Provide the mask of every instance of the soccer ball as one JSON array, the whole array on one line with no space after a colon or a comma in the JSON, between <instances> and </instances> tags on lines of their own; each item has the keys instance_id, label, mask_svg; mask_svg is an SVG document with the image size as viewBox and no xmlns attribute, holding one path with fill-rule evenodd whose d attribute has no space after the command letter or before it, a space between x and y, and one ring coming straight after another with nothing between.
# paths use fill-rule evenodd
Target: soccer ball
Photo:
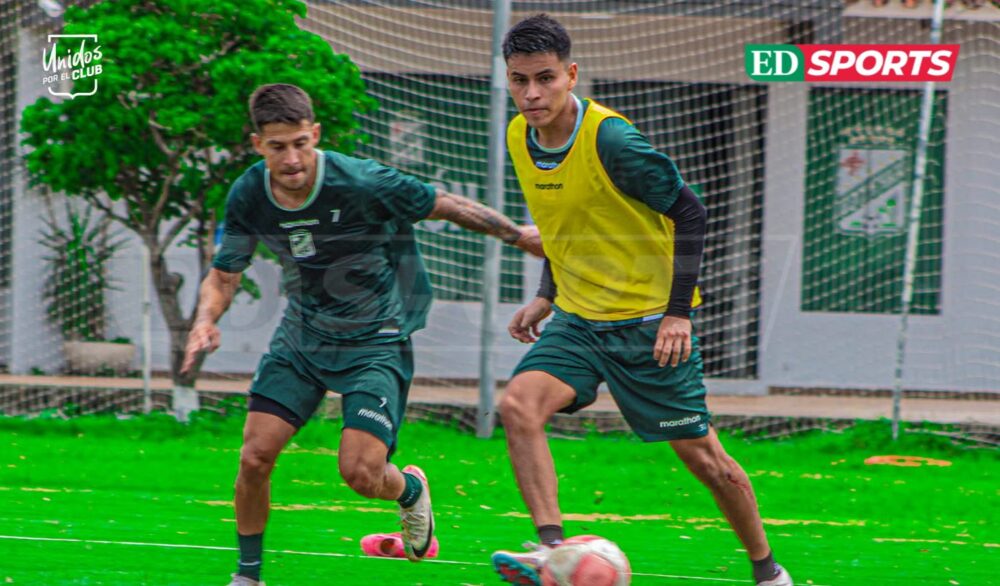
<instances>
[{"instance_id":1,"label":"soccer ball","mask_svg":"<svg viewBox=\"0 0 1000 586\"><path fill-rule=\"evenodd\" d=\"M572 536L552 551L541 571L542 586L627 586L631 580L631 571L627 557L615 543L595 535Z\"/></svg>"}]
</instances>

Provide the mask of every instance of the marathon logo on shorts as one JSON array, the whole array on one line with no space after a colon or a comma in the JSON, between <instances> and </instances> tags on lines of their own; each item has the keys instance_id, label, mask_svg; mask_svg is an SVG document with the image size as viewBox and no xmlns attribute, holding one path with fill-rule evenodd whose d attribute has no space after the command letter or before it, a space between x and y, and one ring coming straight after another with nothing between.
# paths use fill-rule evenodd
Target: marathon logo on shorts
<instances>
[{"instance_id":1,"label":"marathon logo on shorts","mask_svg":"<svg viewBox=\"0 0 1000 586\"><path fill-rule=\"evenodd\" d=\"M539 190L559 190L563 188L563 183L536 183L535 188Z\"/></svg>"},{"instance_id":2,"label":"marathon logo on shorts","mask_svg":"<svg viewBox=\"0 0 1000 586\"><path fill-rule=\"evenodd\" d=\"M702 421L702 415L695 415L680 419L661 421L659 423L659 428L672 428L684 426Z\"/></svg>"},{"instance_id":3,"label":"marathon logo on shorts","mask_svg":"<svg viewBox=\"0 0 1000 586\"><path fill-rule=\"evenodd\" d=\"M821 82L923 82L930 81L947 82L952 80L960 46L956 44L864 45L754 45L745 45L745 66L747 75L755 81L772 82L792 81Z\"/></svg>"},{"instance_id":4,"label":"marathon logo on shorts","mask_svg":"<svg viewBox=\"0 0 1000 586\"><path fill-rule=\"evenodd\" d=\"M389 419L382 414L367 408L358 409L357 415L363 417L376 421L391 431L393 430L393 424Z\"/></svg>"}]
</instances>

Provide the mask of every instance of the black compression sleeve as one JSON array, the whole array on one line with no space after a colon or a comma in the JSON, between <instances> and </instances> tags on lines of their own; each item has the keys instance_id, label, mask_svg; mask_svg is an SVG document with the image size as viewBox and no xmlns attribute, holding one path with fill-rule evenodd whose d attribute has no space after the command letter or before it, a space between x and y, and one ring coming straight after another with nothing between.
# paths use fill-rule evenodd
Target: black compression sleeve
<instances>
[{"instance_id":1,"label":"black compression sleeve","mask_svg":"<svg viewBox=\"0 0 1000 586\"><path fill-rule=\"evenodd\" d=\"M537 297L542 297L553 302L556 295L557 289L554 282L549 259L546 258L543 267L538 290L536 294Z\"/></svg>"},{"instance_id":2,"label":"black compression sleeve","mask_svg":"<svg viewBox=\"0 0 1000 586\"><path fill-rule=\"evenodd\" d=\"M705 208L691 189L685 186L679 192L678 200L667 210L665 215L675 222L674 238L673 277L670 297L666 314L678 317L689 317L693 293L698 280L705 239L707 214Z\"/></svg>"}]
</instances>

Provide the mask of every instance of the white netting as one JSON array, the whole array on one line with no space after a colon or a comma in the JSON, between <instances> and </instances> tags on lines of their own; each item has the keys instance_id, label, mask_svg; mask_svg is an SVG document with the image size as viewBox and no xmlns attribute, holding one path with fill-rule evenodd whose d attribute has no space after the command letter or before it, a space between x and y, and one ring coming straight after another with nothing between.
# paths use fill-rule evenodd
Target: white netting
<instances>
[{"instance_id":1,"label":"white netting","mask_svg":"<svg viewBox=\"0 0 1000 586\"><path fill-rule=\"evenodd\" d=\"M18 163L16 154L17 88L16 62L17 58L17 23L21 16L20 3L7 2L0 4L0 364L10 365L10 332L12 304L11 295L12 230L15 175Z\"/></svg>"},{"instance_id":2,"label":"white netting","mask_svg":"<svg viewBox=\"0 0 1000 586\"><path fill-rule=\"evenodd\" d=\"M577 94L594 98L628 115L656 146L672 155L688 181L704 193L712 217L703 284L709 300L699 322L710 375L745 378L756 376L763 167L765 88L747 85L742 70L742 44L783 41L784 22L752 17L758 10L719 5L728 17L713 18L682 5L666 11L644 2L559 2L544 6L567 27L574 39L573 59L581 64ZM363 70L371 92L383 105L379 115L368 120L373 139L372 154L392 161L400 127L414 130L408 153L414 153L428 176L468 178L480 194L486 181L486 123L492 10L480 2L313 2L307 26L327 38L335 50L348 53ZM476 296L477 274L469 271L467 279L455 279L454 268L478 262L478 255L467 255L469 236L449 234L446 240L436 235L427 249L441 290L464 289L466 297ZM508 212L515 217L523 216L523 201L512 180L507 191ZM515 20L531 13L536 4L513 2ZM519 266L508 262L505 282L516 286ZM501 301L517 301L518 289L502 290ZM523 286L531 293L536 282L533 275ZM465 130L478 119L478 133Z\"/></svg>"},{"instance_id":3,"label":"white netting","mask_svg":"<svg viewBox=\"0 0 1000 586\"><path fill-rule=\"evenodd\" d=\"M930 2L676 2L567 0L556 2L513 2L514 20L543 9L558 18L571 33L581 77L577 92L619 110L677 163L686 180L702 194L711 218L702 281L707 301L696 325L703 342L708 377L735 380L733 390L797 387L890 388L895 357L905 218L922 85L918 84L854 84L754 83L744 72L744 45L790 43L927 43ZM1000 7L955 1L946 11L942 42L962 45L953 82L939 85L930 142L915 296L906 361L906 388L967 391L1000 390L1000 286L996 235L1000 220L1000 104ZM314 0L301 24L357 63L380 109L362 117L371 140L360 151L465 195L485 200L492 1L336 1ZM1 107L4 156L0 160L0 356L9 370L24 374L36 366L50 374L66 369L59 333L45 318L40 259L41 193L24 188L15 133L19 110L38 97L39 57L46 33L59 26L32 2L4 2L0 21ZM458 381L477 377L482 239L441 222L422 223L420 234L438 298L427 330L417 337L417 377ZM280 311L273 268L256 267L266 298L255 304L239 303L223 321L224 347L205 368L238 379L251 373ZM538 263L505 249L501 281L500 325L537 284ZM132 276L123 293L111 295L112 333L138 339L138 260L129 254L113 263L118 274ZM525 348L507 340L497 340L498 373L503 379ZM505 211L519 221L527 218L509 165ZM154 370L166 370L163 325L155 326ZM896 178L881 190L878 177Z\"/></svg>"},{"instance_id":4,"label":"white netting","mask_svg":"<svg viewBox=\"0 0 1000 586\"><path fill-rule=\"evenodd\" d=\"M750 83L744 71L743 50L746 44L793 43L927 43L930 3L612 2L565 1L550 3L513 2L514 20L543 9L557 17L571 33L582 80L576 93L592 97L628 115L655 145L674 158L688 182L699 188L709 209L710 223L702 283L708 300L698 320L709 377L756 379L768 386L887 388L891 385L905 237L906 177L912 175L921 85L911 84L817 86ZM466 134L470 119L485 115L492 11L485 2L315 2L305 25L358 62L383 110L366 122L374 140L370 153L428 173L468 178L480 188L485 182L485 133ZM965 133L973 119L995 120L995 102L986 93L997 82L983 73L997 70L998 9L956 2L946 10L943 42L963 45L954 83L940 84L931 136L913 313L942 316L945 177L976 183L960 190L984 204L997 194L991 166L949 156L950 143L990 142L990 131ZM475 295L476 273L456 280L454 270L478 259L467 255L468 236L427 239L440 292ZM935 376L907 375L909 387L936 389L997 389L997 372L972 378L961 357L943 367L937 359ZM924 351L940 347L941 337L960 338L962 316L954 310L949 318L917 322L907 360L909 374L925 369ZM891 169L900 179L888 193L871 193L879 173L880 157L897 161ZM980 267L953 278L995 288L995 275ZM848 177L838 170L859 160L868 166ZM513 215L521 200L516 188L506 194ZM996 148L979 151L961 149L979 159ZM993 338L986 345L994 357L1000 348ZM447 335L430 345L448 348ZM892 136L896 146L875 148Z\"/></svg>"}]
</instances>

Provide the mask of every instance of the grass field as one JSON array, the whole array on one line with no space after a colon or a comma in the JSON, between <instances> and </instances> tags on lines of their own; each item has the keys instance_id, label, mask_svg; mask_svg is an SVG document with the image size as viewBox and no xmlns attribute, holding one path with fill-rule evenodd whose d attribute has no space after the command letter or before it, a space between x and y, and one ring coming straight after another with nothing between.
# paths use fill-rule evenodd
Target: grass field
<instances>
[{"instance_id":1,"label":"grass field","mask_svg":"<svg viewBox=\"0 0 1000 586\"><path fill-rule=\"evenodd\" d=\"M184 427L161 415L119 421L111 417L82 417L68 420L0 418L0 583L30 585L223 585L235 565L235 522L230 502L238 455L241 418L205 416ZM752 477L777 559L790 569L798 584L835 585L1000 584L1000 523L997 450L957 448L932 435L907 435L895 445L888 438L888 424L864 424L842 433L813 433L758 443L727 435L722 439ZM318 584L367 585L419 585L500 584L488 564L491 550L514 547L535 535L516 490L501 436L485 441L442 425L407 422L395 462L421 464L431 479L442 558L420 564L359 557L359 538L367 533L394 529L396 518L394 505L358 498L338 478L335 449L340 435L338 421L313 421L281 458L272 484L274 508L265 541L264 576L270 586ZM667 445L646 445L627 436L592 436L585 441L554 438L552 445L561 481L561 498L568 534L597 533L617 541L630 556L636 585L751 583L744 554L708 494L682 467ZM947 461L950 465L893 466L864 464L869 456L905 453Z\"/></svg>"}]
</instances>

